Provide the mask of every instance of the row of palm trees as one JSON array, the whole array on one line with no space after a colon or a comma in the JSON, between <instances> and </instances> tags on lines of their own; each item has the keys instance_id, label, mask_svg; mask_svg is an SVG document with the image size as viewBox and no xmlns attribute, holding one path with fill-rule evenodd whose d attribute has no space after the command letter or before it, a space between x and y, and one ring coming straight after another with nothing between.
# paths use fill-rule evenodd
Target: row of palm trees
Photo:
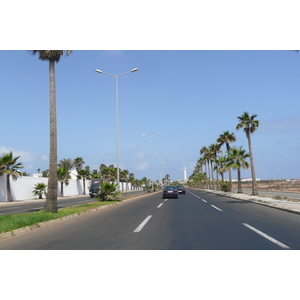
<instances>
[{"instance_id":1,"label":"row of palm trees","mask_svg":"<svg viewBox=\"0 0 300 300\"><path fill-rule=\"evenodd\" d=\"M246 135L248 142L249 153L246 153L246 150L241 147L236 146L232 147L229 145L237 140L235 134L225 130L217 139L216 142L207 147L205 146L200 149L200 156L192 174L189 178L190 184L205 183L206 187L211 189L215 189L215 185L214 170L216 175L216 188L219 189L219 181L218 176L220 173L223 183L224 179L224 173L228 172L229 176L230 192L232 189L232 175L231 170L233 169L237 170L238 188L238 193L242 193L241 180L241 169L249 169L249 163L245 160L249 157L250 161L252 180L252 195L258 195L258 191L252 150L251 134L255 132L259 126L259 121L255 119L257 117L256 113L250 116L248 112L244 112L241 116L238 116L238 123L235 130L243 129ZM226 154L222 155L221 146L226 145ZM205 167L205 171L203 170L203 166Z\"/></svg>"}]
</instances>

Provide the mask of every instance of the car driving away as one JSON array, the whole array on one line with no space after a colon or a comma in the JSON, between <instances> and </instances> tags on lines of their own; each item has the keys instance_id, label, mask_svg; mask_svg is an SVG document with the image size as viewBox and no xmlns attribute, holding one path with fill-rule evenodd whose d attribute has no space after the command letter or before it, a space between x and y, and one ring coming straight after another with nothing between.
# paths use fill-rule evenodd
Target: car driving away
<instances>
[{"instance_id":1,"label":"car driving away","mask_svg":"<svg viewBox=\"0 0 300 300\"><path fill-rule=\"evenodd\" d=\"M169 186L165 186L163 192L163 198L172 198L170 197L178 198L178 194L179 194L177 186L173 186L171 185Z\"/></svg>"},{"instance_id":2,"label":"car driving away","mask_svg":"<svg viewBox=\"0 0 300 300\"><path fill-rule=\"evenodd\" d=\"M181 185L177 185L177 187L179 194L185 194L185 190L184 186Z\"/></svg>"}]
</instances>

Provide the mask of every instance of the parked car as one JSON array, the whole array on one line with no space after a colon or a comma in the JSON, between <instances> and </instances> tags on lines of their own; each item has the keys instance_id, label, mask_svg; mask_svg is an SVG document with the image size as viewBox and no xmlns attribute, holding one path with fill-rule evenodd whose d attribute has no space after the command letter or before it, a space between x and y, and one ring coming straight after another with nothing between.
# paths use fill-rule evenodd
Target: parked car
<instances>
[{"instance_id":1,"label":"parked car","mask_svg":"<svg viewBox=\"0 0 300 300\"><path fill-rule=\"evenodd\" d=\"M165 186L163 192L163 198L169 198L173 197L178 198L178 194L179 194L177 186L172 186L172 185L170 186Z\"/></svg>"},{"instance_id":2,"label":"parked car","mask_svg":"<svg viewBox=\"0 0 300 300\"><path fill-rule=\"evenodd\" d=\"M180 185L178 185L177 188L178 188L178 192L181 194L185 194L185 190L184 186Z\"/></svg>"}]
</instances>

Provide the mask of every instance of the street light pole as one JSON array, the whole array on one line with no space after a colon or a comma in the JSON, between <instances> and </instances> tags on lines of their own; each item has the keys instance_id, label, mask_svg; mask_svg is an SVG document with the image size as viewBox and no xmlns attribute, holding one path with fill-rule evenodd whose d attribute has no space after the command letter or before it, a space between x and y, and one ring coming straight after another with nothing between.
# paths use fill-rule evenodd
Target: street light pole
<instances>
[{"instance_id":1,"label":"street light pole","mask_svg":"<svg viewBox=\"0 0 300 300\"><path fill-rule=\"evenodd\" d=\"M152 193L154 189L153 185L154 175L153 159L153 140L152 142L153 137L155 137L161 135L161 133L156 134L158 135L152 136L148 136L144 134L142 134L142 136L149 137L151 141L151 148L152 164Z\"/></svg>"},{"instance_id":2,"label":"street light pole","mask_svg":"<svg viewBox=\"0 0 300 300\"><path fill-rule=\"evenodd\" d=\"M157 154L161 156L161 162L160 160L161 164L161 185L162 183L162 155L166 154L169 152L161 153L156 153L158 152L154 153Z\"/></svg>"},{"instance_id":3,"label":"street light pole","mask_svg":"<svg viewBox=\"0 0 300 300\"><path fill-rule=\"evenodd\" d=\"M118 113L118 78L123 75L131 73L138 71L138 68L135 68L131 70L131 71L116 75L108 73L106 73L98 69L94 70L98 73L115 77L116 81L116 138L117 164L117 179L118 189L120 192L120 185L119 187L120 181L119 170L120 162L119 155L120 157L119 150L119 129L118 118L119 120Z\"/></svg>"}]
</instances>

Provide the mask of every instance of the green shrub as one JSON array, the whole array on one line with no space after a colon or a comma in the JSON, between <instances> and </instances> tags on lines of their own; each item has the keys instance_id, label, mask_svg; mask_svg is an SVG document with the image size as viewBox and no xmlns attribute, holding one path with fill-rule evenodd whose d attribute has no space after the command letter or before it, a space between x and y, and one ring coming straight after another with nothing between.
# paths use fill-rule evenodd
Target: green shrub
<instances>
[{"instance_id":1,"label":"green shrub","mask_svg":"<svg viewBox=\"0 0 300 300\"><path fill-rule=\"evenodd\" d=\"M220 183L220 190L224 192L229 192L231 191L230 186L230 182L224 181Z\"/></svg>"}]
</instances>

